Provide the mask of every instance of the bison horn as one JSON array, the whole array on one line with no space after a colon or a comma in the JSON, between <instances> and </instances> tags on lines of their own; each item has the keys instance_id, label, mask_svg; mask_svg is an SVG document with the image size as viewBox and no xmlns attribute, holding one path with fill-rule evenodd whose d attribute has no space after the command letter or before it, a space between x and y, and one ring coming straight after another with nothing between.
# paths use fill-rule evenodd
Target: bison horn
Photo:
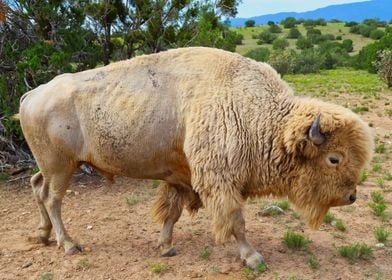
<instances>
[{"instance_id":1,"label":"bison horn","mask_svg":"<svg viewBox=\"0 0 392 280\"><path fill-rule=\"evenodd\" d=\"M321 114L319 113L318 113L315 118L309 130L309 137L312 142L317 145L319 145L325 142L326 138L325 137L320 131L320 118Z\"/></svg>"}]
</instances>

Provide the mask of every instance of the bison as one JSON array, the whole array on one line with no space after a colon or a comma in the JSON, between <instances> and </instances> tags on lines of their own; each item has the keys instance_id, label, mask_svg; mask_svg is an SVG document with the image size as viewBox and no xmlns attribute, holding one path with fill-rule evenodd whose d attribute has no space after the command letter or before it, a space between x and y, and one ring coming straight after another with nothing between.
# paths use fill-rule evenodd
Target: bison
<instances>
[{"instance_id":1,"label":"bison","mask_svg":"<svg viewBox=\"0 0 392 280\"><path fill-rule=\"evenodd\" d=\"M58 245L63 246L67 254L78 252L82 248L73 241L66 231L61 218L61 203L73 172L82 164L88 164L111 180L116 175L135 178L164 180L152 211L155 220L163 224L159 241L162 256L170 256L176 253L172 243L172 231L184 207L194 214L201 206L206 207L212 219L214 237L218 243L234 236L239 245L241 259L250 267L254 268L264 261L262 257L248 242L245 235L245 222L241 212L246 198L263 196L288 197L312 228L318 228L330 207L352 204L356 199L356 188L361 170L371 157L373 142L367 125L349 110L336 105L307 98L295 97L291 89L270 66L221 50L197 47L171 50L157 54L145 55L99 68L73 74L64 74L22 96L19 115L23 132L40 170L30 181L39 208L40 218L38 239L46 244L53 226Z\"/></svg>"}]
</instances>

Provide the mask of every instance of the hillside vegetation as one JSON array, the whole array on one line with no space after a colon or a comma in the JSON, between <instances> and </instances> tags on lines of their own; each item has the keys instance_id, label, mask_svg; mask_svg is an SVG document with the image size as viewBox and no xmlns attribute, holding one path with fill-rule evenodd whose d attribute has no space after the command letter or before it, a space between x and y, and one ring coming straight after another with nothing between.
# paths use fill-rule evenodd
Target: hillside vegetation
<instances>
[{"instance_id":1,"label":"hillside vegetation","mask_svg":"<svg viewBox=\"0 0 392 280\"><path fill-rule=\"evenodd\" d=\"M343 40L348 39L352 39L354 48L353 50L353 54L357 53L365 46L375 41L370 38L363 37L362 35L350 33L350 27L346 26L344 22L328 22L326 26L317 26L316 28L320 30L324 34L332 34L336 37L341 36ZM232 28L232 30L237 32L243 36L242 44L236 46L236 52L237 52L243 55L256 48L262 46L267 48L272 49L272 44L266 44L258 45L257 43L258 39L254 37L257 36L264 31L269 29L269 25L265 24L267 25L263 25L252 27L244 27ZM282 28L282 33L277 33L278 38L287 38L290 29L285 29L281 24L277 25ZM307 28L302 24L297 26L300 33L304 36L306 36ZM296 45L297 39L289 39L288 37L288 41L291 48L295 49Z\"/></svg>"}]
</instances>

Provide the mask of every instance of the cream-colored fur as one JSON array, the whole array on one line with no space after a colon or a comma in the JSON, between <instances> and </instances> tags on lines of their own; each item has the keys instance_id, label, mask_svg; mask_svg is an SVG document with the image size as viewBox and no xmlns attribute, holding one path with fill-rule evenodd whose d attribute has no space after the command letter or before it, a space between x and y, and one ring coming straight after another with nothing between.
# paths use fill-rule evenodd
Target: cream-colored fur
<instances>
[{"instance_id":1,"label":"cream-colored fur","mask_svg":"<svg viewBox=\"0 0 392 280\"><path fill-rule=\"evenodd\" d=\"M194 212L203 204L212 216L216 240L222 242L234 235L240 244L241 252L249 266L255 266L262 257L246 242L241 211L245 199L250 196L287 196L301 212L312 227L317 228L329 207L347 204L347 196L354 193L360 172L370 158L373 145L368 128L355 114L343 107L310 99L296 98L289 87L269 65L253 61L236 54L210 48L185 48L145 56L74 74L64 74L25 94L21 101L20 115L23 132L42 172L41 186L35 186L35 194L41 188L47 192L46 196L38 196L42 222L50 232L45 216L49 216L56 231L58 243L70 251L75 249L61 222L58 205L52 201L61 201L73 170L82 163L88 163L108 177L118 175L139 178L165 180L168 184L163 187L154 209L156 220L165 224L162 239L167 252L171 245L171 232L184 206ZM308 131L317 113L321 114L320 130L326 137L326 142L317 146L308 138ZM338 166L327 165L327 158L330 153L338 154L342 160ZM47 239L47 229L40 239Z\"/></svg>"}]
</instances>

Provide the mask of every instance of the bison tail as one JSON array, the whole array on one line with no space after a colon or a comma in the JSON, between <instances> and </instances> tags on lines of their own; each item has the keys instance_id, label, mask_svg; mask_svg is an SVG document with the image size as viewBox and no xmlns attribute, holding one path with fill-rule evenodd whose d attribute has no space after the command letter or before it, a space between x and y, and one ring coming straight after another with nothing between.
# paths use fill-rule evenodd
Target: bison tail
<instances>
[{"instance_id":1,"label":"bison tail","mask_svg":"<svg viewBox=\"0 0 392 280\"><path fill-rule=\"evenodd\" d=\"M158 223L164 224L166 220L171 218L176 222L181 214L183 209L184 203L183 196L178 192L176 188L166 183L159 187L159 192L158 197L153 206L152 211L153 220Z\"/></svg>"},{"instance_id":2,"label":"bison tail","mask_svg":"<svg viewBox=\"0 0 392 280\"><path fill-rule=\"evenodd\" d=\"M16 121L20 121L20 113L16 113L18 114L14 114L12 117L11 115L11 119Z\"/></svg>"}]
</instances>

